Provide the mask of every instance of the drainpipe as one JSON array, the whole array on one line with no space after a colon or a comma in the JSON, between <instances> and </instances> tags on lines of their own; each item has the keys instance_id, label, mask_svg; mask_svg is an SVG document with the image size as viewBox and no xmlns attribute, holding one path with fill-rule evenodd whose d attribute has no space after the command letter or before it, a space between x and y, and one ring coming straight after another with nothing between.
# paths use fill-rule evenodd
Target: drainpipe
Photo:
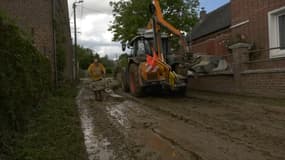
<instances>
[{"instance_id":1,"label":"drainpipe","mask_svg":"<svg viewBox=\"0 0 285 160\"><path fill-rule=\"evenodd\" d=\"M56 8L55 5L56 7L55 2L56 4L55 0L52 0L52 24L53 36L52 34L53 38L53 60L54 64L53 62L54 74L53 72L54 76L54 87L57 88L58 84L57 66L57 53L56 46L57 48L56 39L56 19L55 21L56 16L55 12Z\"/></svg>"}]
</instances>

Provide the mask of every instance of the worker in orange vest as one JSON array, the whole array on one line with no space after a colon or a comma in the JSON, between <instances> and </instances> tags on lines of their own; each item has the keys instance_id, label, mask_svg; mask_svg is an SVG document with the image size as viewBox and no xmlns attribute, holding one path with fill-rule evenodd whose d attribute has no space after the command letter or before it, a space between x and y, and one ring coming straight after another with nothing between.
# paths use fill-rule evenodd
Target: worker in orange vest
<instances>
[{"instance_id":1,"label":"worker in orange vest","mask_svg":"<svg viewBox=\"0 0 285 160\"><path fill-rule=\"evenodd\" d=\"M93 81L95 81L92 86L92 88L95 94L95 98L97 101L101 101L103 100L102 91L104 88L104 82L102 80L106 73L106 71L104 65L100 63L99 62L97 58L95 58L93 63L88 67L88 71L89 75Z\"/></svg>"},{"instance_id":2,"label":"worker in orange vest","mask_svg":"<svg viewBox=\"0 0 285 160\"><path fill-rule=\"evenodd\" d=\"M93 63L88 67L88 71L89 75L90 76L92 80L97 81L102 80L103 78L104 75L105 77L106 72L105 68L103 64L99 63L99 60L96 58L95 58Z\"/></svg>"}]
</instances>

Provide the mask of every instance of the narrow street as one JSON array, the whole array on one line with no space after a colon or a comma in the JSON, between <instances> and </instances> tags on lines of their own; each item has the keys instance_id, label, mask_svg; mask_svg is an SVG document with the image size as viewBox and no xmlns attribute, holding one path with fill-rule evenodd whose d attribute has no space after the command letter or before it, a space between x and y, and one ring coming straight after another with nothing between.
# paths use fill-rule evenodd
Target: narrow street
<instances>
[{"instance_id":1,"label":"narrow street","mask_svg":"<svg viewBox=\"0 0 285 160\"><path fill-rule=\"evenodd\" d=\"M0 0L0 160L285 160L285 0L128 0Z\"/></svg>"},{"instance_id":2,"label":"narrow street","mask_svg":"<svg viewBox=\"0 0 285 160\"><path fill-rule=\"evenodd\" d=\"M100 102L95 101L93 92L88 89L87 85L82 85L77 98L77 102L81 117L81 121L85 139L85 143L90 160L132 160L143 160L147 159L154 160L160 159L165 160L241 160L278 160L285 159L285 109L283 103L272 103L268 100L257 100L253 98L249 98L220 95L213 95L204 93L194 94L189 93L184 97L175 97L168 95L151 95L141 98L135 98L127 94L117 90L115 94L105 94L104 101Z\"/></svg>"}]
</instances>

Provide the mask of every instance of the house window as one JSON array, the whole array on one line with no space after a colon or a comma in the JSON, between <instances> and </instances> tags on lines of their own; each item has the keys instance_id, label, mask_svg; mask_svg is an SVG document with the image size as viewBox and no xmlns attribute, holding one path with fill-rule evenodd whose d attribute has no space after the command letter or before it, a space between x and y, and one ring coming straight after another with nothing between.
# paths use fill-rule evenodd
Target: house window
<instances>
[{"instance_id":1,"label":"house window","mask_svg":"<svg viewBox=\"0 0 285 160\"><path fill-rule=\"evenodd\" d=\"M279 23L279 40L281 49L284 50L285 48L285 13L284 15L280 15L278 19Z\"/></svg>"},{"instance_id":2,"label":"house window","mask_svg":"<svg viewBox=\"0 0 285 160\"><path fill-rule=\"evenodd\" d=\"M268 16L269 30L269 43L270 48L278 48L276 49L272 49L270 52L270 58L276 58L285 57L285 7L282 7L282 8L269 12Z\"/></svg>"}]
</instances>

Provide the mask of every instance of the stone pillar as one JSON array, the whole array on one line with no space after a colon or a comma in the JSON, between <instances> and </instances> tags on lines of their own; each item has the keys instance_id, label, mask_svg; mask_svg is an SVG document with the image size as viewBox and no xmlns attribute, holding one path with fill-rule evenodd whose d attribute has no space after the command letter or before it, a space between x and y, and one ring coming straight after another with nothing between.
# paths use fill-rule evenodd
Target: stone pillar
<instances>
[{"instance_id":1,"label":"stone pillar","mask_svg":"<svg viewBox=\"0 0 285 160\"><path fill-rule=\"evenodd\" d=\"M248 52L251 45L246 43L237 43L229 47L232 51L233 57L233 63L232 67L233 67L234 78L236 86L237 91L240 92L241 92L241 72L242 72L248 69L248 65L244 63L249 61L249 54Z\"/></svg>"}]
</instances>

